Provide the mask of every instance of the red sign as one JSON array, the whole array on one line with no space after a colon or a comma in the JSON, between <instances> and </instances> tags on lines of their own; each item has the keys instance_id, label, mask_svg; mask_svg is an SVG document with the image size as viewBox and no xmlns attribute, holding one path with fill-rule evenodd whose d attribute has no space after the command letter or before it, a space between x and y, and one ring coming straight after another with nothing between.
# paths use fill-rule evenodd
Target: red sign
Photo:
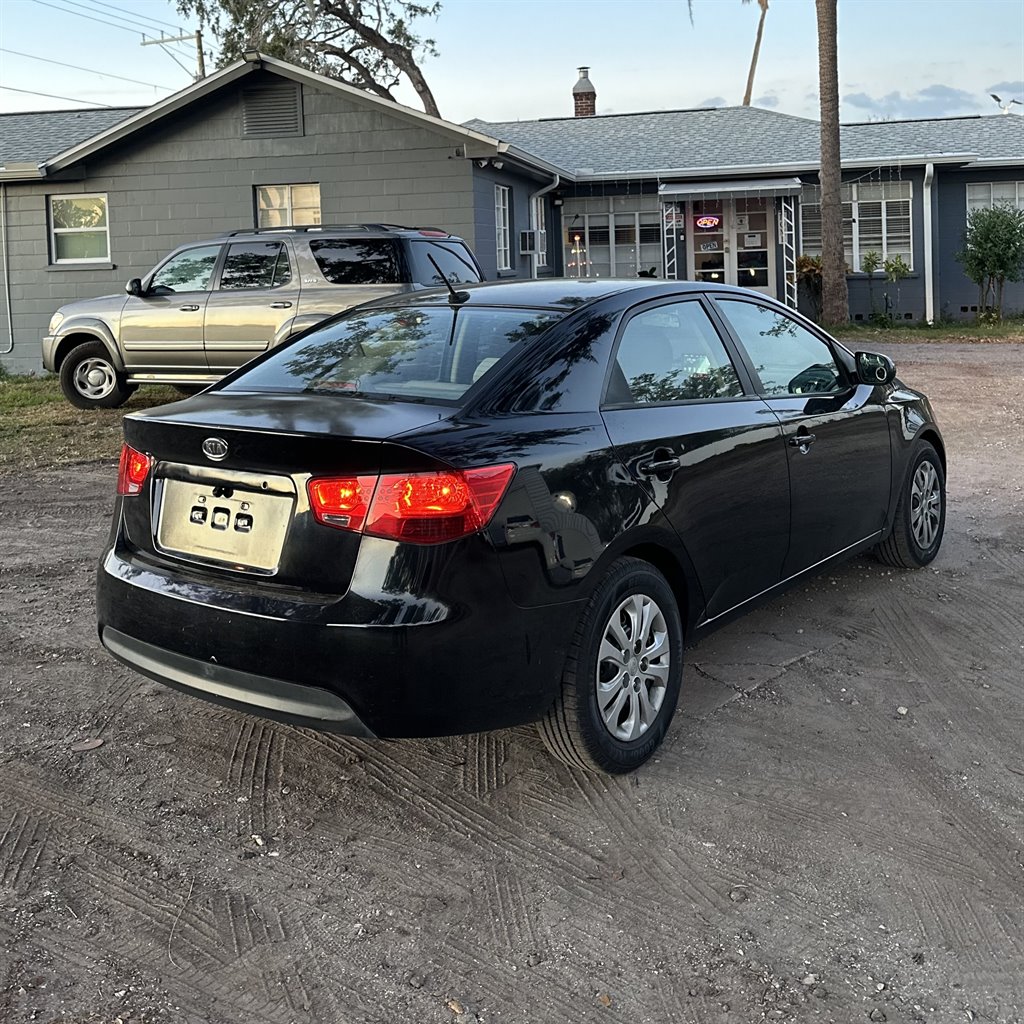
<instances>
[{"instance_id":1,"label":"red sign","mask_svg":"<svg viewBox=\"0 0 1024 1024\"><path fill-rule=\"evenodd\" d=\"M704 215L696 219L696 227L703 230L713 230L719 228L722 219L718 216L712 215Z\"/></svg>"}]
</instances>

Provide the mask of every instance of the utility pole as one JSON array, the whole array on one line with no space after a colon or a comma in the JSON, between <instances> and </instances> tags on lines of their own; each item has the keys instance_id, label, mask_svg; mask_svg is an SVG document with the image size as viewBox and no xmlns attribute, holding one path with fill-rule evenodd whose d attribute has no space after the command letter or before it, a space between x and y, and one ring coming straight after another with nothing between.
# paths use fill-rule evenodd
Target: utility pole
<instances>
[{"instance_id":1,"label":"utility pole","mask_svg":"<svg viewBox=\"0 0 1024 1024\"><path fill-rule=\"evenodd\" d=\"M202 42L202 29L193 32L172 37L161 34L161 38L149 39L144 39L141 45L162 45L177 42L193 42L196 48L197 72L194 77L197 81L206 77L205 58Z\"/></svg>"}]
</instances>

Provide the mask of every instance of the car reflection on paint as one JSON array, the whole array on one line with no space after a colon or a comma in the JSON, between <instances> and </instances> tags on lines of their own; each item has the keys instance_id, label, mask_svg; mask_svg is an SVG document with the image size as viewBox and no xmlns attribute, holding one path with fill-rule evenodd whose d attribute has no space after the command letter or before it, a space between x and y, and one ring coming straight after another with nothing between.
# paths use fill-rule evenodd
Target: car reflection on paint
<instances>
[{"instance_id":1,"label":"car reflection on paint","mask_svg":"<svg viewBox=\"0 0 1024 1024\"><path fill-rule=\"evenodd\" d=\"M175 688L240 710L365 737L453 735L534 721L552 754L574 766L620 773L640 766L661 743L680 698L684 646L792 583L868 548L889 564L912 567L930 563L941 545L945 510L945 449L926 397L900 383L887 356L850 352L790 309L742 289L683 283L556 280L488 285L391 297L336 317L240 369L200 396L127 417L114 521L97 582L101 642L119 660Z\"/></svg>"}]
</instances>

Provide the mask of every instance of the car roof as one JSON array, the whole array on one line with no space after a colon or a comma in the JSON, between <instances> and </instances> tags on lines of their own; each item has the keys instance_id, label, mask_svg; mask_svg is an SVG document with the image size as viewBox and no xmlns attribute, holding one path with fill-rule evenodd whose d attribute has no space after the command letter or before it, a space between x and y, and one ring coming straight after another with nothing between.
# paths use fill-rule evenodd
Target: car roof
<instances>
[{"instance_id":1,"label":"car roof","mask_svg":"<svg viewBox=\"0 0 1024 1024\"><path fill-rule=\"evenodd\" d=\"M461 237L440 228L425 226L410 227L385 223L354 223L350 224L293 226L241 229L219 235L200 242L189 242L189 246L197 244L218 244L230 240L243 240L281 235L319 237L349 236L356 237L401 237L461 241Z\"/></svg>"},{"instance_id":2,"label":"car roof","mask_svg":"<svg viewBox=\"0 0 1024 1024\"><path fill-rule=\"evenodd\" d=\"M465 306L501 306L556 309L567 312L611 296L629 293L631 302L683 294L718 293L750 296L751 292L746 289L700 282L676 281L657 281L649 279L580 279L549 278L487 282L459 286L459 291L469 294ZM444 287L386 296L369 304L376 307L432 305L447 304L450 294ZM773 302L768 296L756 293L757 298Z\"/></svg>"}]
</instances>

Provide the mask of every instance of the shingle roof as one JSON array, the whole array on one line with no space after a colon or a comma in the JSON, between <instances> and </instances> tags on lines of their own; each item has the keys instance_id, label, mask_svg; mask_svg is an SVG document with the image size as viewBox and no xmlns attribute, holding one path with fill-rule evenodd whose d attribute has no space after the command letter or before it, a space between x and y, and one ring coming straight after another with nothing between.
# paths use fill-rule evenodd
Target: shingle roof
<instances>
[{"instance_id":1,"label":"shingle roof","mask_svg":"<svg viewBox=\"0 0 1024 1024\"><path fill-rule=\"evenodd\" d=\"M956 153L970 153L981 159L1019 160L1024 162L1024 116L995 115L851 124L841 127L843 159L873 159L881 155L892 157L927 154L934 156Z\"/></svg>"},{"instance_id":2,"label":"shingle roof","mask_svg":"<svg viewBox=\"0 0 1024 1024\"><path fill-rule=\"evenodd\" d=\"M817 166L819 155L819 125L816 121L752 107L729 107L496 123L473 119L466 126L509 142L575 174L620 174L627 176L671 170L728 172L730 168L769 167L776 164ZM1024 159L1024 117L1008 115L970 117L844 125L841 129L843 161L892 160L911 156L970 153L981 159Z\"/></svg>"},{"instance_id":3,"label":"shingle roof","mask_svg":"<svg viewBox=\"0 0 1024 1024\"><path fill-rule=\"evenodd\" d=\"M105 130L137 113L144 108L134 107L108 108L0 114L0 166L14 163L39 163Z\"/></svg>"},{"instance_id":4,"label":"shingle roof","mask_svg":"<svg viewBox=\"0 0 1024 1024\"><path fill-rule=\"evenodd\" d=\"M466 126L501 139L573 172L584 171L598 174L651 172L656 170L763 166L769 163L809 163L817 159L819 130L815 121L752 107L726 107L559 119L494 123L475 119Z\"/></svg>"}]
</instances>

